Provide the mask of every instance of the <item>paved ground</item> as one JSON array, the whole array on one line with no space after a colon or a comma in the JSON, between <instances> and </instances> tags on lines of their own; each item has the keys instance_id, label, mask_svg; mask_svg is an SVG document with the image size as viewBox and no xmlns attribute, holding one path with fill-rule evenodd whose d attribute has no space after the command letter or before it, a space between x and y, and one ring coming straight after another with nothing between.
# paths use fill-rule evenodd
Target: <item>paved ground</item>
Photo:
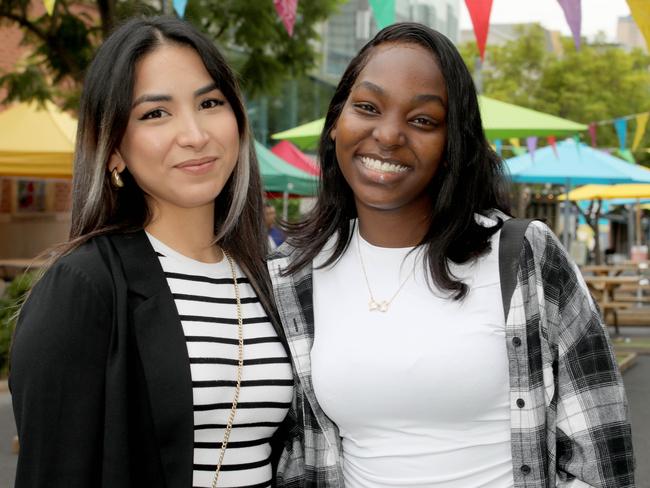
<instances>
[{"instance_id":1,"label":"paved ground","mask_svg":"<svg viewBox=\"0 0 650 488\"><path fill-rule=\"evenodd\" d=\"M16 432L13 416L10 396L8 392L0 390L0 487L5 488L13 487L15 476L16 455L11 452L11 448L12 440Z\"/></svg>"},{"instance_id":2,"label":"paved ground","mask_svg":"<svg viewBox=\"0 0 650 488\"><path fill-rule=\"evenodd\" d=\"M637 465L637 488L650 488L650 355L639 355L635 365L625 372L624 380L630 405L633 436ZM11 441L16 432L13 417L9 393L0 389L0 488L9 488L14 485L16 456L11 453ZM621 328L622 335L650 335L650 328Z\"/></svg>"}]
</instances>

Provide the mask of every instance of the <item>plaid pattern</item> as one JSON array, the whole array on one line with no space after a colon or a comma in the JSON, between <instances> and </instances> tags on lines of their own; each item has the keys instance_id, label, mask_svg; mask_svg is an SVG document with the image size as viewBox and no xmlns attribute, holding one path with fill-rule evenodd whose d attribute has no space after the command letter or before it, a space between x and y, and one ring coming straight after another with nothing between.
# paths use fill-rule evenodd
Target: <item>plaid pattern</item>
<instances>
[{"instance_id":1,"label":"plaid pattern","mask_svg":"<svg viewBox=\"0 0 650 488\"><path fill-rule=\"evenodd\" d=\"M510 377L511 407L511 432L514 484L516 488L560 487L564 488L593 487L609 488L634 487L634 464L626 397L611 345L598 311L576 266L570 260L553 233L541 222L533 222L527 229L519 264L518 277L506 324L506 335ZM281 271L290 263L292 249L285 244L269 259L269 268L274 285L274 293L293 359L296 390L290 414L295 422L278 467L277 486L296 487L344 487L341 462L342 449L336 426L327 418L316 401L311 379L310 353L314 337L311 269L305 269L291 276L282 276Z\"/></svg>"}]
</instances>

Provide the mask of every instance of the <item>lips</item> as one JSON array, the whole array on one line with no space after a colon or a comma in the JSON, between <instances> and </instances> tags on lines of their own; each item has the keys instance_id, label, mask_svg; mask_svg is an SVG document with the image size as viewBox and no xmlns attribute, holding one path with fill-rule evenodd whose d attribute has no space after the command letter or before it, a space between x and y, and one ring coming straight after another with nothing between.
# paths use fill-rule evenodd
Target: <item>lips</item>
<instances>
[{"instance_id":1,"label":"lips","mask_svg":"<svg viewBox=\"0 0 650 488\"><path fill-rule=\"evenodd\" d=\"M176 168L183 169L190 169L193 167L200 167L206 164L211 163L216 160L217 157L209 156L204 158L188 160L181 163L175 166Z\"/></svg>"}]
</instances>

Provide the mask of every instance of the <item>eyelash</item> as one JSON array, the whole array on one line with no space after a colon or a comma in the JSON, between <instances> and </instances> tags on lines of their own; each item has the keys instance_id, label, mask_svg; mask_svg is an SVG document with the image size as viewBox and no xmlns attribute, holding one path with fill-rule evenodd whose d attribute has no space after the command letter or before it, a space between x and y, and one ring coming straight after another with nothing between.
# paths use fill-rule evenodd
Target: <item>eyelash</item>
<instances>
[{"instance_id":1,"label":"eyelash","mask_svg":"<svg viewBox=\"0 0 650 488\"><path fill-rule=\"evenodd\" d=\"M199 105L202 110L212 109L221 106L225 105L225 101L220 99L213 98L202 101ZM166 111L160 108L158 108L145 113L139 120L146 120L162 118L162 115L168 113ZM208 104L212 106L204 106Z\"/></svg>"},{"instance_id":2,"label":"eyelash","mask_svg":"<svg viewBox=\"0 0 650 488\"><path fill-rule=\"evenodd\" d=\"M205 109L216 108L217 106L221 106L225 105L225 101L221 99L213 98L202 101L201 104L200 104L204 110ZM204 107L202 106L208 102L214 102L214 105L213 105L209 107Z\"/></svg>"},{"instance_id":3,"label":"eyelash","mask_svg":"<svg viewBox=\"0 0 650 488\"><path fill-rule=\"evenodd\" d=\"M356 108L361 110L365 112L376 113L377 113L377 111L375 107L371 104L366 102L361 102L363 103L357 103L353 105Z\"/></svg>"},{"instance_id":4,"label":"eyelash","mask_svg":"<svg viewBox=\"0 0 650 488\"><path fill-rule=\"evenodd\" d=\"M412 121L418 126L429 127L434 128L438 126L438 123L434 121L424 117L417 117ZM362 111L367 113L376 114L377 112L376 108L372 104L365 102L352 104L354 107Z\"/></svg>"}]
</instances>

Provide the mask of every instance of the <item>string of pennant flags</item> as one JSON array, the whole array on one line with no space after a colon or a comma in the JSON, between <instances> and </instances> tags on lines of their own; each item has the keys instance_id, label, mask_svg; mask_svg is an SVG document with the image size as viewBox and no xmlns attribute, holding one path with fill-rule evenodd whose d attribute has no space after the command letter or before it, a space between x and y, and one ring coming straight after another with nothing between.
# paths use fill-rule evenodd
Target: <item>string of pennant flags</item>
<instances>
[{"instance_id":1,"label":"string of pennant flags","mask_svg":"<svg viewBox=\"0 0 650 488\"><path fill-rule=\"evenodd\" d=\"M289 36L292 37L294 25L295 25L298 0L272 0L277 13L281 20ZM173 9L180 18L184 18L188 0L172 0ZM52 16L56 4L56 0L42 0L48 15ZM392 3L394 13L394 0L390 0L385 3Z\"/></svg>"},{"instance_id":2,"label":"string of pennant flags","mask_svg":"<svg viewBox=\"0 0 650 488\"><path fill-rule=\"evenodd\" d=\"M593 147L597 147L597 126L613 125L618 138L619 146L616 150L625 159L634 162L632 152L639 151L639 146L645 134L650 112L643 112L606 120L588 123L588 133ZM489 23L493 0L464 0L472 22L481 60L484 59ZM581 0L557 0L572 33L576 49L580 50L582 7ZM649 0L627 0L632 16L650 47L650 12L647 7ZM380 29L395 22L395 0L369 0L370 7L378 28ZM288 35L293 36L298 0L273 0L274 7ZM505 147L517 155L528 151L533 159L538 142L538 137L532 136L525 139L525 147L522 146L519 139L508 139L509 145L504 147L502 140L493 140L493 147L499 155ZM179 17L184 17L188 0L172 0L172 6ZM630 151L627 147L628 121L635 120L635 131ZM54 11L56 0L42 0L49 15ZM556 139L553 135L545 138L557 155ZM611 148L600 148L606 150L614 150ZM649 152L650 149L642 149Z\"/></svg>"}]
</instances>

